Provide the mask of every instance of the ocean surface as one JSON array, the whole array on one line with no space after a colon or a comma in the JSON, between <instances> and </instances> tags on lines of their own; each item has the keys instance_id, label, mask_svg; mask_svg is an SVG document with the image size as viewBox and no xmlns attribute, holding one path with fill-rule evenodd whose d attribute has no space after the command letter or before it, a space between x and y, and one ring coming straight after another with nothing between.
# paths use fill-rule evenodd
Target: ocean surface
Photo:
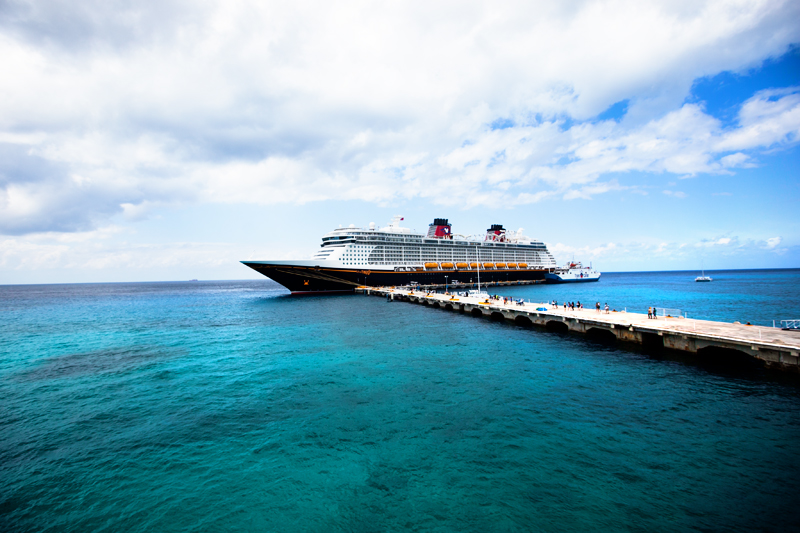
<instances>
[{"instance_id":1,"label":"ocean surface","mask_svg":"<svg viewBox=\"0 0 800 533\"><path fill-rule=\"evenodd\" d=\"M128 532L299 531L783 531L800 528L800 377L749 366L731 366L668 353L652 353L385 299L355 295L294 297L267 279L258 281L0 286L0 531L124 531ZM679 309L691 317L772 325L772 320L800 318L800 270L710 272L712 284L693 283L694 272L604 274L599 283L488 288L490 292L542 301L608 302L612 308L644 311L650 305Z\"/></svg>"}]
</instances>

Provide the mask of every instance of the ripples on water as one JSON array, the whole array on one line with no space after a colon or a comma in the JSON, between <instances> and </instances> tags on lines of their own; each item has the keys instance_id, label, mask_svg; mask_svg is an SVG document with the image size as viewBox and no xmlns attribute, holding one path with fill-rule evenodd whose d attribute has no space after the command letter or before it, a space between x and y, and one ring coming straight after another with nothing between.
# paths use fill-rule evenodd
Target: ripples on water
<instances>
[{"instance_id":1,"label":"ripples on water","mask_svg":"<svg viewBox=\"0 0 800 533\"><path fill-rule=\"evenodd\" d=\"M758 529L779 531L800 525L797 507L800 423L799 380L757 369L719 369L695 360L636 352L585 340L372 297L346 296L291 298L268 281L1 287L0 391L0 530L97 531L378 531L411 529L436 531ZM695 307L689 313L731 320L728 308L770 323L776 306L748 309L751 303L774 298L769 291L788 292L780 279L748 293L747 272L733 282L696 292L668 274L607 276L600 283L581 287L520 287L501 291L538 299L610 300L633 306L659 298L680 309L705 301L718 302L711 309Z\"/></svg>"}]
</instances>

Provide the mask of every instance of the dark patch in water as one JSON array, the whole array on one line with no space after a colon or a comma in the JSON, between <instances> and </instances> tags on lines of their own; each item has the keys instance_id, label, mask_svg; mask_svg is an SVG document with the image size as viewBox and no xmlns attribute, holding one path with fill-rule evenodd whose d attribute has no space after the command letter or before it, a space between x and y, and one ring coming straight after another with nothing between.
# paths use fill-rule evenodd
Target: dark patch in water
<instances>
[{"instance_id":1,"label":"dark patch in water","mask_svg":"<svg viewBox=\"0 0 800 533\"><path fill-rule=\"evenodd\" d=\"M168 358L172 358L182 354L184 350L166 350L162 347L132 346L127 347L68 354L48 358L39 365L32 369L21 373L20 377L24 380L36 381L102 374L127 372ZM162 372L157 376L163 380L167 376Z\"/></svg>"},{"instance_id":2,"label":"dark patch in water","mask_svg":"<svg viewBox=\"0 0 800 533\"><path fill-rule=\"evenodd\" d=\"M408 481L407 477L387 470L382 469L371 473L367 481L367 485L372 488L390 493L392 494L405 489L408 485Z\"/></svg>"}]
</instances>

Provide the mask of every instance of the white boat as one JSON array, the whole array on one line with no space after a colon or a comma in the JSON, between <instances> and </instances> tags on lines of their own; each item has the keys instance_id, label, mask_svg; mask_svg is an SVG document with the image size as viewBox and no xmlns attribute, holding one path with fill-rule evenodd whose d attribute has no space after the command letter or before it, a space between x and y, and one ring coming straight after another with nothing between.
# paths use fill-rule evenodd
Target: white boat
<instances>
[{"instance_id":1,"label":"white boat","mask_svg":"<svg viewBox=\"0 0 800 533\"><path fill-rule=\"evenodd\" d=\"M695 280L697 282L711 282L712 278L708 276L705 275L704 270L704 266L701 260L701 276L696 277Z\"/></svg>"},{"instance_id":2,"label":"white boat","mask_svg":"<svg viewBox=\"0 0 800 533\"><path fill-rule=\"evenodd\" d=\"M583 267L581 263L572 261L567 263L564 267L557 268L551 273L545 274L545 278L548 283L560 283L587 282L598 281L602 274L591 267Z\"/></svg>"},{"instance_id":3,"label":"white boat","mask_svg":"<svg viewBox=\"0 0 800 533\"><path fill-rule=\"evenodd\" d=\"M467 294L469 298L477 298L483 300L490 298L489 294L482 290L469 290Z\"/></svg>"},{"instance_id":4,"label":"white boat","mask_svg":"<svg viewBox=\"0 0 800 533\"><path fill-rule=\"evenodd\" d=\"M711 282L712 278L704 274L704 269L700 271L702 272L701 276L696 277L695 280L697 282Z\"/></svg>"}]
</instances>

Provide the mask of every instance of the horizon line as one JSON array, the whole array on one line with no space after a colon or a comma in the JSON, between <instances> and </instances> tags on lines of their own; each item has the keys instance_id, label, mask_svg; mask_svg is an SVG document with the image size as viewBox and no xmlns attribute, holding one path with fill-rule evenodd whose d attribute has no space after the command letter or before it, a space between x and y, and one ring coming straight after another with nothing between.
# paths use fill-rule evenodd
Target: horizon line
<instances>
[{"instance_id":1,"label":"horizon line","mask_svg":"<svg viewBox=\"0 0 800 533\"><path fill-rule=\"evenodd\" d=\"M67 285L112 284L155 283L186 283L209 282L234 282L257 281L263 281L267 280L280 285L280 284L265 276L261 278L218 279L185 279L138 281L110 281L88 282L68 282L36 283L0 283L0 287L21 286ZM761 271L768 270L781 271L800 270L800 267L768 267L764 268L711 269L707 272L730 272L753 271ZM695 273L696 269L689 270L661 270L639 271L615 271L601 272L601 274L639 274L672 273Z\"/></svg>"}]
</instances>

